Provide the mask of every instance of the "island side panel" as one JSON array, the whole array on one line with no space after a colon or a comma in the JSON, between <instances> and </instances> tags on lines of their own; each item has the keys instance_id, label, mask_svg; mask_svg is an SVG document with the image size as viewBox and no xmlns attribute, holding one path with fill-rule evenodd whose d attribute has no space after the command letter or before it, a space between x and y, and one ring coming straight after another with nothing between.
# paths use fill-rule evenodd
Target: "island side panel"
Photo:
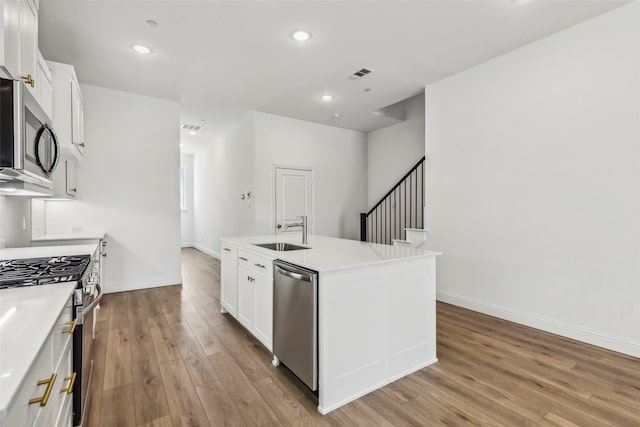
<instances>
[{"instance_id":1,"label":"island side panel","mask_svg":"<svg viewBox=\"0 0 640 427\"><path fill-rule=\"evenodd\" d=\"M393 279L387 284L389 328L389 381L393 381L422 368L436 362L436 291L435 286L436 270L435 257L430 257L417 262L394 263L395 271L392 275Z\"/></svg>"},{"instance_id":2,"label":"island side panel","mask_svg":"<svg viewBox=\"0 0 640 427\"><path fill-rule=\"evenodd\" d=\"M319 274L319 398L319 411L324 414L386 384L387 380L387 330L385 278L387 269L381 264L324 272Z\"/></svg>"},{"instance_id":3,"label":"island side panel","mask_svg":"<svg viewBox=\"0 0 640 427\"><path fill-rule=\"evenodd\" d=\"M436 361L435 332L435 257L420 257L320 273L319 283L319 362L320 384L318 409L322 413L327 413L374 390Z\"/></svg>"}]
</instances>

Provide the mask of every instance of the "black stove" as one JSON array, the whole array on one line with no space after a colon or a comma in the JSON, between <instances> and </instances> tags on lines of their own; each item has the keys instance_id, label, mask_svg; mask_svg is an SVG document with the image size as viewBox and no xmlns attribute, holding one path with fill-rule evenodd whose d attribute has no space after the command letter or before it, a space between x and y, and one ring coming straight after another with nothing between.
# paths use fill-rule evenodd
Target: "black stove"
<instances>
[{"instance_id":1,"label":"black stove","mask_svg":"<svg viewBox=\"0 0 640 427\"><path fill-rule=\"evenodd\" d=\"M90 255L74 255L74 256L5 260L0 261L0 289L39 285L79 280L85 271L91 259Z\"/></svg>"}]
</instances>

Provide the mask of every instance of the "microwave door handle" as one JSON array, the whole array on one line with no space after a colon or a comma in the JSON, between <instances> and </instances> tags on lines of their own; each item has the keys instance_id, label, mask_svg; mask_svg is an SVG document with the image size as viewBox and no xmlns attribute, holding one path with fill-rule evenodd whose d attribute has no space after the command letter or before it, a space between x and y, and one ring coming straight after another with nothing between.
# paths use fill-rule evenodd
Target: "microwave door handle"
<instances>
[{"instance_id":1,"label":"microwave door handle","mask_svg":"<svg viewBox=\"0 0 640 427\"><path fill-rule=\"evenodd\" d=\"M49 131L53 142L54 154L53 162L51 163L51 167L48 173L52 173L56 168L59 161L60 155L60 148L59 143L53 129L49 128L48 129Z\"/></svg>"}]
</instances>

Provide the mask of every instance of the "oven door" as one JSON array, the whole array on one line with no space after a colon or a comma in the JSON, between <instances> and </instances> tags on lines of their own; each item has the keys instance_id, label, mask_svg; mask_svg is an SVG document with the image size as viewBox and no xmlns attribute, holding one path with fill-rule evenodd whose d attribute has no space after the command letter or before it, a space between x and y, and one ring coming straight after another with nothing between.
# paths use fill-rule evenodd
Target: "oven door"
<instances>
[{"instance_id":1,"label":"oven door","mask_svg":"<svg viewBox=\"0 0 640 427\"><path fill-rule=\"evenodd\" d=\"M90 396L89 390L91 385L93 365L94 314L94 310L102 297L102 290L100 286L96 284L96 294L85 295L76 297L76 302L82 299L82 305L76 306L76 313L77 325L74 334L74 354L73 363L76 374L76 381L74 385L73 396L73 426L82 426L86 419ZM81 294L84 294L84 289L75 290Z\"/></svg>"}]
</instances>

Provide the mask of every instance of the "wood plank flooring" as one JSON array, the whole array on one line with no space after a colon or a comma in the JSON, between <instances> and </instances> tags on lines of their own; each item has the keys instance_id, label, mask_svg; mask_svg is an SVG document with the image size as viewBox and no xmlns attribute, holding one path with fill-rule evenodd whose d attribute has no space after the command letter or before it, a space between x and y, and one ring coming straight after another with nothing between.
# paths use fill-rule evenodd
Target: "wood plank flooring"
<instances>
[{"instance_id":1,"label":"wood plank flooring","mask_svg":"<svg viewBox=\"0 0 640 427\"><path fill-rule=\"evenodd\" d=\"M270 354L231 317L220 313L219 293L220 265L218 261L192 249L184 249L182 256L184 285L105 295L98 315L88 427L147 426L415 426L448 425L509 426L640 426L640 360L442 303L437 305L438 343L438 363L393 383L325 416L318 414L313 398L289 372L272 367Z\"/></svg>"}]
</instances>

